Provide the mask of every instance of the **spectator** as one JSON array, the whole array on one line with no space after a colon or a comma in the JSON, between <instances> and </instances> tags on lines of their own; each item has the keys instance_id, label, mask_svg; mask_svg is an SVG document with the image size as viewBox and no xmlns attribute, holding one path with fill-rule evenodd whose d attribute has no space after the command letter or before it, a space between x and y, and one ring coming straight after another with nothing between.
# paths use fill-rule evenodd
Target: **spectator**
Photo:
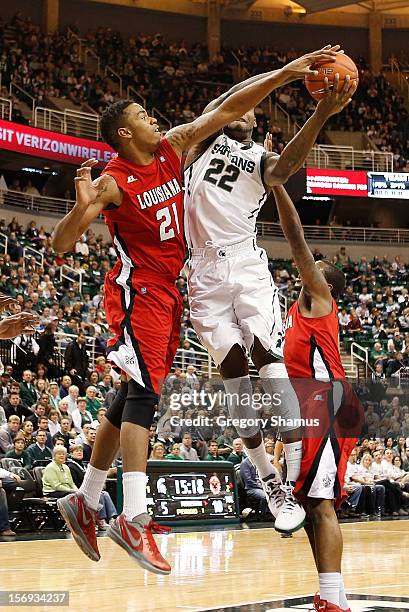
<instances>
[{"instance_id":1,"label":"spectator","mask_svg":"<svg viewBox=\"0 0 409 612\"><path fill-rule=\"evenodd\" d=\"M36 403L37 399L37 394L34 386L32 382L33 378L32 372L29 370L25 370L22 377L23 379L20 385L20 395L22 403L28 408L32 407Z\"/></svg>"},{"instance_id":2,"label":"spectator","mask_svg":"<svg viewBox=\"0 0 409 612\"><path fill-rule=\"evenodd\" d=\"M59 387L57 382L53 381L50 383L49 392L49 402L52 407L52 408L57 409L61 400L61 398L59 394Z\"/></svg>"},{"instance_id":3,"label":"spectator","mask_svg":"<svg viewBox=\"0 0 409 612\"><path fill-rule=\"evenodd\" d=\"M233 440L233 450L227 457L227 461L229 461L235 465L240 464L245 456L243 451L244 447L241 438L237 438ZM266 451L267 449L267 442L266 444Z\"/></svg>"},{"instance_id":4,"label":"spectator","mask_svg":"<svg viewBox=\"0 0 409 612\"><path fill-rule=\"evenodd\" d=\"M35 408L34 409L34 413L25 420L27 421L31 421L33 425L34 431L37 431L38 427L39 420L44 417L45 417L45 407L41 404L37 404Z\"/></svg>"},{"instance_id":5,"label":"spectator","mask_svg":"<svg viewBox=\"0 0 409 612\"><path fill-rule=\"evenodd\" d=\"M171 452L166 455L165 454L165 459L170 460L183 460L183 459L180 454L180 447L179 443L173 443L171 447Z\"/></svg>"},{"instance_id":6,"label":"spectator","mask_svg":"<svg viewBox=\"0 0 409 612\"><path fill-rule=\"evenodd\" d=\"M180 447L180 455L183 460L188 461L198 461L199 459L197 452L192 446L192 438L191 433L185 432L182 439L182 443Z\"/></svg>"},{"instance_id":7,"label":"spectator","mask_svg":"<svg viewBox=\"0 0 409 612\"><path fill-rule=\"evenodd\" d=\"M97 412L101 408L102 404L100 400L96 398L97 388L91 385L91 386L87 387L86 392L86 410L91 414L92 420L96 419Z\"/></svg>"},{"instance_id":8,"label":"spectator","mask_svg":"<svg viewBox=\"0 0 409 612\"><path fill-rule=\"evenodd\" d=\"M30 457L31 463L33 465L35 461L48 461L52 459L52 455L51 448L46 446L47 438L46 431L40 429L37 433L36 440L35 444L30 445L27 449L27 451Z\"/></svg>"},{"instance_id":9,"label":"spectator","mask_svg":"<svg viewBox=\"0 0 409 612\"><path fill-rule=\"evenodd\" d=\"M157 442L153 445L152 450L149 459L152 460L162 460L166 457L164 457L165 453L165 448L162 443L158 442Z\"/></svg>"},{"instance_id":10,"label":"spectator","mask_svg":"<svg viewBox=\"0 0 409 612\"><path fill-rule=\"evenodd\" d=\"M67 460L67 465L71 473L73 481L78 490L81 485L85 476L86 466L83 461L83 449L81 445L78 445L71 447L70 455ZM99 531L105 531L107 527L107 523L117 516L117 511L114 504L111 499L110 495L106 491L102 491L99 501L101 508L98 512L97 525Z\"/></svg>"},{"instance_id":11,"label":"spectator","mask_svg":"<svg viewBox=\"0 0 409 612\"><path fill-rule=\"evenodd\" d=\"M86 337L84 333L80 332L75 340L68 344L65 353L65 364L67 372L69 373L71 377L79 377L83 383L86 379L88 374L89 360L86 348Z\"/></svg>"},{"instance_id":12,"label":"spectator","mask_svg":"<svg viewBox=\"0 0 409 612\"><path fill-rule=\"evenodd\" d=\"M72 414L77 408L77 402L79 394L79 390L78 386L74 385L71 385L68 390L68 395L66 396L67 402L68 411L72 416Z\"/></svg>"},{"instance_id":13,"label":"spectator","mask_svg":"<svg viewBox=\"0 0 409 612\"><path fill-rule=\"evenodd\" d=\"M218 461L220 460L218 456L218 444L216 440L210 440L210 442L208 442L208 454L206 460L209 461Z\"/></svg>"},{"instance_id":14,"label":"spectator","mask_svg":"<svg viewBox=\"0 0 409 612\"><path fill-rule=\"evenodd\" d=\"M20 426L20 418L16 415L11 415L8 420L8 424L0 428L0 452L4 454L10 450L13 450L14 446L14 440L19 430Z\"/></svg>"},{"instance_id":15,"label":"spectator","mask_svg":"<svg viewBox=\"0 0 409 612\"><path fill-rule=\"evenodd\" d=\"M67 375L62 376L62 380L59 391L59 394L62 400L64 398L68 395L69 391L69 387L71 386L72 382L71 377Z\"/></svg>"},{"instance_id":16,"label":"spectator","mask_svg":"<svg viewBox=\"0 0 409 612\"><path fill-rule=\"evenodd\" d=\"M43 494L48 497L61 498L77 490L72 478L71 473L66 464L67 450L62 446L58 446L53 450L52 461L46 466L42 476Z\"/></svg>"},{"instance_id":17,"label":"spectator","mask_svg":"<svg viewBox=\"0 0 409 612\"><path fill-rule=\"evenodd\" d=\"M84 461L85 461L89 462L92 453L92 449L94 445L96 434L96 430L92 427L90 426L85 435L85 439L83 445L83 453Z\"/></svg>"},{"instance_id":18,"label":"spectator","mask_svg":"<svg viewBox=\"0 0 409 612\"><path fill-rule=\"evenodd\" d=\"M233 428L230 426L226 426L223 433L217 440L219 446L219 450L218 452L219 456L223 459L229 455L233 450Z\"/></svg>"},{"instance_id":19,"label":"spectator","mask_svg":"<svg viewBox=\"0 0 409 612\"><path fill-rule=\"evenodd\" d=\"M48 416L48 429L52 437L61 431L60 422L60 418L58 410L52 409L51 409Z\"/></svg>"},{"instance_id":20,"label":"spectator","mask_svg":"<svg viewBox=\"0 0 409 612\"><path fill-rule=\"evenodd\" d=\"M37 440L38 433L41 431L46 433L46 445L50 448L52 448L52 437L48 429L48 418L44 416L38 418L38 427L37 431L34 432L34 436Z\"/></svg>"},{"instance_id":21,"label":"spectator","mask_svg":"<svg viewBox=\"0 0 409 612\"><path fill-rule=\"evenodd\" d=\"M30 445L35 444L36 440L33 436L34 427L32 422L28 420L25 420L22 425L19 434L21 433L24 439L24 449L26 450Z\"/></svg>"},{"instance_id":22,"label":"spectator","mask_svg":"<svg viewBox=\"0 0 409 612\"><path fill-rule=\"evenodd\" d=\"M20 394L15 392L9 395L4 401L4 409L5 415L8 419L12 415L17 415L21 420L25 417L31 416L32 412L21 402Z\"/></svg>"},{"instance_id":23,"label":"spectator","mask_svg":"<svg viewBox=\"0 0 409 612\"><path fill-rule=\"evenodd\" d=\"M261 482L259 478L255 467L248 457L242 461L240 465L240 474L246 493L248 501L250 502L256 503L262 517L266 517L269 513L268 506L265 494L263 490Z\"/></svg>"},{"instance_id":24,"label":"spectator","mask_svg":"<svg viewBox=\"0 0 409 612\"><path fill-rule=\"evenodd\" d=\"M28 453L25 449L25 439L23 435L18 434L14 439L14 446L13 450L9 450L4 457L9 458L18 459L26 469L31 469L31 461L30 457Z\"/></svg>"}]
</instances>

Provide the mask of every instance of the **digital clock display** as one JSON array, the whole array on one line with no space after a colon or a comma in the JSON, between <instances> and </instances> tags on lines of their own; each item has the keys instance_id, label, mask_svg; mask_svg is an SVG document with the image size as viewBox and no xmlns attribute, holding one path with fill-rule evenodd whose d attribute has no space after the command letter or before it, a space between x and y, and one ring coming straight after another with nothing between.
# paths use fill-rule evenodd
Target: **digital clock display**
<instances>
[{"instance_id":1,"label":"digital clock display","mask_svg":"<svg viewBox=\"0 0 409 612\"><path fill-rule=\"evenodd\" d=\"M149 461L147 465L147 497L148 511L154 520L174 522L191 521L238 522L239 518L237 494L233 465L227 461L213 462L204 462L164 461ZM122 500L117 499L120 508ZM120 481L118 473L118 486Z\"/></svg>"}]
</instances>

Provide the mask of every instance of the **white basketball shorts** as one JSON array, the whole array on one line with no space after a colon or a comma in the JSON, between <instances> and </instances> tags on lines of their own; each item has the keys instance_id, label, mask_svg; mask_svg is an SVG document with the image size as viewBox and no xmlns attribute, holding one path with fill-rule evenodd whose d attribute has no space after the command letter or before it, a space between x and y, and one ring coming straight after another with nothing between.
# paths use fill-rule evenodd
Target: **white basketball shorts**
<instances>
[{"instance_id":1,"label":"white basketball shorts","mask_svg":"<svg viewBox=\"0 0 409 612\"><path fill-rule=\"evenodd\" d=\"M266 252L257 246L253 238L245 241L226 247L213 246L202 249L193 249L188 263L188 278L190 309L190 318L198 337L215 361L216 365L220 365L235 344L245 347L250 354L256 336L265 348L278 358L282 358L282 347L283 331L281 311L279 303L278 289L274 284L269 270Z\"/></svg>"}]
</instances>

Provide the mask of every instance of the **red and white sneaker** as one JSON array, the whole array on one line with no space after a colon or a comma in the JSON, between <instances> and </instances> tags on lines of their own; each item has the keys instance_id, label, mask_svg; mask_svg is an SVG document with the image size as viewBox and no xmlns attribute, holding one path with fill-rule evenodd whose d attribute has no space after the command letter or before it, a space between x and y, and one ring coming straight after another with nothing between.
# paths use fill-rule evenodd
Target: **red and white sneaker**
<instances>
[{"instance_id":1,"label":"red and white sneaker","mask_svg":"<svg viewBox=\"0 0 409 612\"><path fill-rule=\"evenodd\" d=\"M162 556L153 537L152 533L166 533L170 532L170 528L154 523L148 513L142 513L130 521L122 514L114 520L107 530L107 535L120 546L145 569L158 574L169 574L171 571L171 567L167 561Z\"/></svg>"},{"instance_id":2,"label":"red and white sneaker","mask_svg":"<svg viewBox=\"0 0 409 612\"><path fill-rule=\"evenodd\" d=\"M345 610L339 607L332 603L325 600L321 600L319 593L316 593L314 597L313 604L313 609L317 612L351 612L350 608Z\"/></svg>"},{"instance_id":3,"label":"red and white sneaker","mask_svg":"<svg viewBox=\"0 0 409 612\"><path fill-rule=\"evenodd\" d=\"M74 539L82 551L93 561L99 561L100 555L98 548L96 534L96 530L97 512L89 508L86 504L82 494L75 492L57 500L57 506L71 532Z\"/></svg>"}]
</instances>

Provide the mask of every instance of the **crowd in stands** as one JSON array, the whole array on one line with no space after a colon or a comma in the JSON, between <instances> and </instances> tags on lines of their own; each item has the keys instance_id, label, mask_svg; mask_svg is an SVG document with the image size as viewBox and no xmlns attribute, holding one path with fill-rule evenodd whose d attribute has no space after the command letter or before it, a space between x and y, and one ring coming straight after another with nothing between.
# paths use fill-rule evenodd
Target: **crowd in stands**
<instances>
[{"instance_id":1,"label":"crowd in stands","mask_svg":"<svg viewBox=\"0 0 409 612\"><path fill-rule=\"evenodd\" d=\"M252 75L279 68L300 55L293 49L285 51L266 46L231 49L223 48L219 54L209 58L206 45L199 43L189 46L184 40L168 43L160 33L154 35L136 34L126 39L118 32L108 27L100 27L94 31L87 32L81 44L95 52L100 59L101 66L113 68L123 79L123 90L132 85L131 95L139 101L145 100L147 108L156 108L174 125L190 121L200 114L209 101L221 94L237 77L238 61L244 76ZM3 85L7 87L11 80L24 89L35 98L37 105L48 106L48 97L63 97L78 106L86 105L99 112L120 97L109 76L87 73L81 61L78 37L72 35L72 30L50 36L42 33L39 27L18 12L7 27L3 27L0 36L0 69ZM343 113L332 118L326 128L365 133L376 148L393 154L396 169L409 169L409 116L402 99L382 74L372 76L364 59L357 58L360 71L360 84L353 101ZM313 112L315 104L302 84L297 83L279 90L277 100L294 121L302 125ZM258 127L253 138L261 143L268 128L273 132L273 149L279 153L285 143L280 129L271 121L260 106L257 110ZM15 115L14 120L24 119Z\"/></svg>"}]
</instances>

